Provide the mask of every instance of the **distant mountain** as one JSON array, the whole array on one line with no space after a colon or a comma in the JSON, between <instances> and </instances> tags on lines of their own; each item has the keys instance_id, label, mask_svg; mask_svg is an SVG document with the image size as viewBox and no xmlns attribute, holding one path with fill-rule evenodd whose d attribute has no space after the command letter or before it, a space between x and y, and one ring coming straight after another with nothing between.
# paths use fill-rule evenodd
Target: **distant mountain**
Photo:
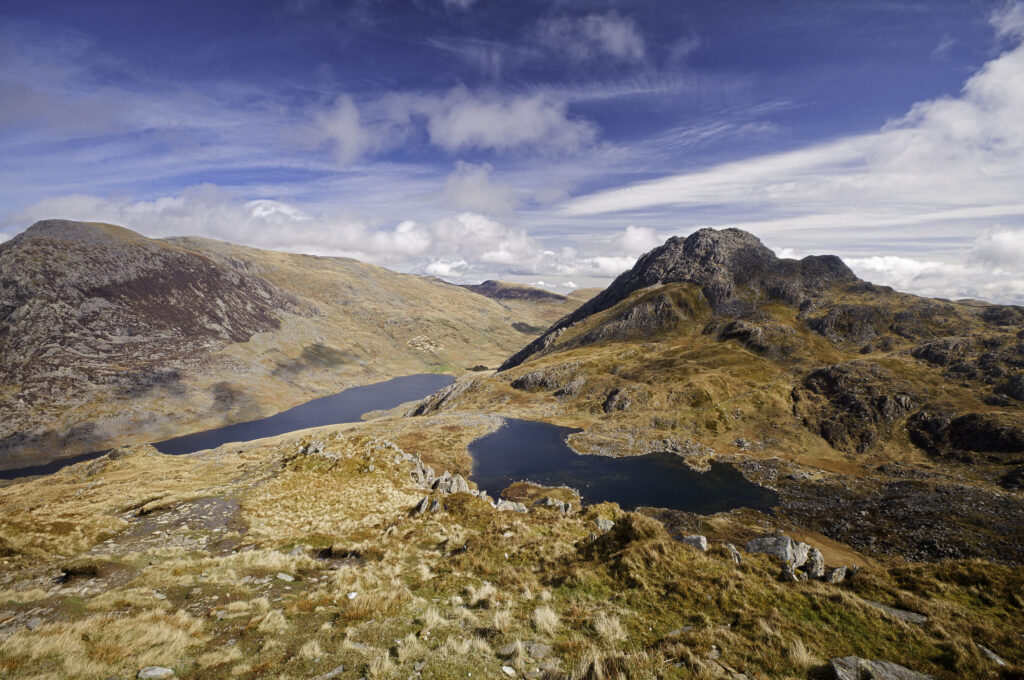
<instances>
[{"instance_id":1,"label":"distant mountain","mask_svg":"<svg viewBox=\"0 0 1024 680\"><path fill-rule=\"evenodd\" d=\"M546 327L552 320L549 308L524 302L513 311L495 301L431 278L400 274L353 260L278 253L197 238L150 239L122 227L51 219L36 224L0 247L0 467L13 467L131 441L149 441L265 415L345 387L423 371L459 372L470 365L493 365L523 345L525 331Z\"/></svg>"},{"instance_id":2,"label":"distant mountain","mask_svg":"<svg viewBox=\"0 0 1024 680\"><path fill-rule=\"evenodd\" d=\"M539 300L561 302L566 301L566 296L528 285L490 280L475 285L465 284L461 286L471 291L497 300Z\"/></svg>"}]
</instances>

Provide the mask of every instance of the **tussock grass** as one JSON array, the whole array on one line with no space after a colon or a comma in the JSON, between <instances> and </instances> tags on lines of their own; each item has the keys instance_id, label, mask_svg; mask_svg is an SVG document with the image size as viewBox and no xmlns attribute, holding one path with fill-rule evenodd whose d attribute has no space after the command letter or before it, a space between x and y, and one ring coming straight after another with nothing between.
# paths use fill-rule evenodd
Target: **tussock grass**
<instances>
[{"instance_id":1,"label":"tussock grass","mask_svg":"<svg viewBox=\"0 0 1024 680\"><path fill-rule=\"evenodd\" d=\"M174 666L184 660L189 649L204 642L201 622L181 611L171 614L148 612L128 617L111 614L95 615L73 623L47 624L32 632L19 632L0 643L0 656L56 665L64 678L87 678L104 677L114 672L150 665Z\"/></svg>"},{"instance_id":2,"label":"tussock grass","mask_svg":"<svg viewBox=\"0 0 1024 680\"><path fill-rule=\"evenodd\" d=\"M550 635L555 632L559 624L559 618L556 612L548 606L541 606L533 610L532 619L533 625L539 632Z\"/></svg>"}]
</instances>

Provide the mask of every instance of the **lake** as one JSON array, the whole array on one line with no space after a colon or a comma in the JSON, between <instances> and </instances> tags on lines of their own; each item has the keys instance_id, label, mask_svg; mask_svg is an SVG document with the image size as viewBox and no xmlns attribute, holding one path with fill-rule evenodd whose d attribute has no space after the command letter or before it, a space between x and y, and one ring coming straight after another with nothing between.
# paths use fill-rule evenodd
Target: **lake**
<instances>
[{"instance_id":1,"label":"lake","mask_svg":"<svg viewBox=\"0 0 1024 680\"><path fill-rule=\"evenodd\" d=\"M154 443L154 447L165 454L180 455L216 447L230 442L245 441L282 434L296 430L333 424L358 421L364 413L392 408L408 401L421 399L454 382L454 377L444 374L415 374L369 385L353 387L336 394L316 399L265 418L189 434ZM69 465L99 457L108 451L104 450L74 456L39 465L0 471L0 479L12 479L22 477L49 474Z\"/></svg>"},{"instance_id":2,"label":"lake","mask_svg":"<svg viewBox=\"0 0 1024 680\"><path fill-rule=\"evenodd\" d=\"M709 514L744 506L766 512L779 502L777 493L748 481L732 464L712 463L709 472L697 472L687 466L680 456L668 452L621 458L576 454L566 443L566 437L577 430L536 421L508 419L502 428L471 443L469 449L474 461L470 479L495 498L510 484L517 481L528 481L547 486L565 485L580 491L585 503L615 502L625 509L647 506Z\"/></svg>"}]
</instances>

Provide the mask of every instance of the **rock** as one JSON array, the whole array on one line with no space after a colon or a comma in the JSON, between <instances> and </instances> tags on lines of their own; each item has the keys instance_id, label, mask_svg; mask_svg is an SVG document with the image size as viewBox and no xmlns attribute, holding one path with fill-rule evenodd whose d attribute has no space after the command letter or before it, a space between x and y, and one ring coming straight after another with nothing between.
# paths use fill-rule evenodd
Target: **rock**
<instances>
[{"instance_id":1,"label":"rock","mask_svg":"<svg viewBox=\"0 0 1024 680\"><path fill-rule=\"evenodd\" d=\"M577 376L568 381L565 386L555 392L554 394L559 397L574 396L578 395L582 390L586 383L585 379L581 376Z\"/></svg>"},{"instance_id":2,"label":"rock","mask_svg":"<svg viewBox=\"0 0 1024 680\"><path fill-rule=\"evenodd\" d=\"M571 515L572 507L571 503L563 501L551 497L547 497L536 502L535 504L554 509L564 515Z\"/></svg>"},{"instance_id":3,"label":"rock","mask_svg":"<svg viewBox=\"0 0 1024 680\"><path fill-rule=\"evenodd\" d=\"M810 579L821 580L825 574L825 567L823 554L816 548L812 547L808 554L808 560L805 566L805 571Z\"/></svg>"},{"instance_id":4,"label":"rock","mask_svg":"<svg viewBox=\"0 0 1024 680\"><path fill-rule=\"evenodd\" d=\"M839 658L834 658L829 661L837 680L934 680L933 676L921 674L894 663L886 661L872 661L853 656Z\"/></svg>"},{"instance_id":5,"label":"rock","mask_svg":"<svg viewBox=\"0 0 1024 680\"><path fill-rule=\"evenodd\" d=\"M414 671L418 673L422 671L425 667L425 662L418 662L414 664Z\"/></svg>"},{"instance_id":6,"label":"rock","mask_svg":"<svg viewBox=\"0 0 1024 680\"><path fill-rule=\"evenodd\" d=\"M32 617L27 621L26 626L28 630L33 631L37 629L41 626L43 622L40 617Z\"/></svg>"},{"instance_id":7,"label":"rock","mask_svg":"<svg viewBox=\"0 0 1024 680\"><path fill-rule=\"evenodd\" d=\"M523 513L529 512L527 508L522 502L515 502L504 499L500 499L492 506L498 511L511 511Z\"/></svg>"},{"instance_id":8,"label":"rock","mask_svg":"<svg viewBox=\"0 0 1024 680\"><path fill-rule=\"evenodd\" d=\"M869 600L864 600L865 603L875 608L880 610L893 617L910 623L914 623L919 625L923 625L928 622L928 617L924 615L896 608L877 602Z\"/></svg>"},{"instance_id":9,"label":"rock","mask_svg":"<svg viewBox=\"0 0 1024 680\"><path fill-rule=\"evenodd\" d=\"M436 498L431 503L429 508L429 512L433 513L441 511L442 507L440 503Z\"/></svg>"},{"instance_id":10,"label":"rock","mask_svg":"<svg viewBox=\"0 0 1024 680\"><path fill-rule=\"evenodd\" d=\"M994 663L1000 666L1005 666L1007 665L1006 661L1001 658L994 652L988 648L978 643L975 643L977 647L983 654L987 658Z\"/></svg>"},{"instance_id":11,"label":"rock","mask_svg":"<svg viewBox=\"0 0 1024 680\"><path fill-rule=\"evenodd\" d=\"M428 510L431 499L430 496L426 496L412 509L411 514L416 515L422 515Z\"/></svg>"},{"instance_id":12,"label":"rock","mask_svg":"<svg viewBox=\"0 0 1024 680\"><path fill-rule=\"evenodd\" d=\"M340 665L335 668L323 674L316 676L311 680L332 680L337 677L341 675L344 671L344 666Z\"/></svg>"},{"instance_id":13,"label":"rock","mask_svg":"<svg viewBox=\"0 0 1024 680\"><path fill-rule=\"evenodd\" d=\"M469 492L469 486L467 481L459 474L452 475L447 471L433 481L432 488L442 493L449 494L464 492Z\"/></svg>"},{"instance_id":14,"label":"rock","mask_svg":"<svg viewBox=\"0 0 1024 680\"><path fill-rule=\"evenodd\" d=\"M783 582L798 582L800 580L792 563L787 561L788 562L783 562L782 569L779 576L779 580Z\"/></svg>"},{"instance_id":15,"label":"rock","mask_svg":"<svg viewBox=\"0 0 1024 680\"><path fill-rule=\"evenodd\" d=\"M746 552L767 554L795 567L800 567L806 563L811 548L808 544L795 541L788 536L780 535L769 535L749 540L745 546Z\"/></svg>"},{"instance_id":16,"label":"rock","mask_svg":"<svg viewBox=\"0 0 1024 680\"><path fill-rule=\"evenodd\" d=\"M702 535L690 535L682 538L683 543L694 547L701 551L705 552L708 550L708 546L706 537Z\"/></svg>"},{"instance_id":17,"label":"rock","mask_svg":"<svg viewBox=\"0 0 1024 680\"><path fill-rule=\"evenodd\" d=\"M614 526L614 522L608 519L602 518L597 518L595 523L599 531L603 533L611 530Z\"/></svg>"},{"instance_id":18,"label":"rock","mask_svg":"<svg viewBox=\"0 0 1024 680\"><path fill-rule=\"evenodd\" d=\"M841 566L832 570L825 579L826 582L832 584L837 584L842 582L846 579L848 570L846 566Z\"/></svg>"},{"instance_id":19,"label":"rock","mask_svg":"<svg viewBox=\"0 0 1024 680\"><path fill-rule=\"evenodd\" d=\"M506 665L502 665L501 669L504 674L511 678L516 677L517 673L513 667Z\"/></svg>"},{"instance_id":20,"label":"rock","mask_svg":"<svg viewBox=\"0 0 1024 680\"><path fill-rule=\"evenodd\" d=\"M1024 464L1009 471L999 479L999 484L1005 488L1010 489L1024 489Z\"/></svg>"},{"instance_id":21,"label":"rock","mask_svg":"<svg viewBox=\"0 0 1024 680\"><path fill-rule=\"evenodd\" d=\"M539 642L530 642L525 645L530 657L538 661L542 660L551 653L552 647L549 645Z\"/></svg>"},{"instance_id":22,"label":"rock","mask_svg":"<svg viewBox=\"0 0 1024 680\"><path fill-rule=\"evenodd\" d=\"M137 677L140 680L160 680L174 676L174 671L170 668L155 666L150 666L142 669L138 672Z\"/></svg>"},{"instance_id":23,"label":"rock","mask_svg":"<svg viewBox=\"0 0 1024 680\"><path fill-rule=\"evenodd\" d=\"M728 543L724 546L735 566L739 566L742 562L742 558L738 550L734 544Z\"/></svg>"}]
</instances>

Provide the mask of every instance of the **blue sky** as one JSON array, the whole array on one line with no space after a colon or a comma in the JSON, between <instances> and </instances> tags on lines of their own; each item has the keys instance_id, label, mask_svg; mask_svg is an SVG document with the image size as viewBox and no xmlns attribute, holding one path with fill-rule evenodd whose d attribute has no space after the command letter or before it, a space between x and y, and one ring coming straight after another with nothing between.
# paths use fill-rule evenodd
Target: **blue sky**
<instances>
[{"instance_id":1,"label":"blue sky","mask_svg":"<svg viewBox=\"0 0 1024 680\"><path fill-rule=\"evenodd\" d=\"M0 14L0 239L10 237L40 218L57 217L115 222L153 236L196 234L268 248L350 256L398 269L463 281L501 278L568 288L604 283L666 237L706 226L746 227L782 255L837 252L864 278L925 294L1024 303L1024 4L999 0L887 1L648 0L631 2L495 0L143 2L84 3L4 0Z\"/></svg>"}]
</instances>

